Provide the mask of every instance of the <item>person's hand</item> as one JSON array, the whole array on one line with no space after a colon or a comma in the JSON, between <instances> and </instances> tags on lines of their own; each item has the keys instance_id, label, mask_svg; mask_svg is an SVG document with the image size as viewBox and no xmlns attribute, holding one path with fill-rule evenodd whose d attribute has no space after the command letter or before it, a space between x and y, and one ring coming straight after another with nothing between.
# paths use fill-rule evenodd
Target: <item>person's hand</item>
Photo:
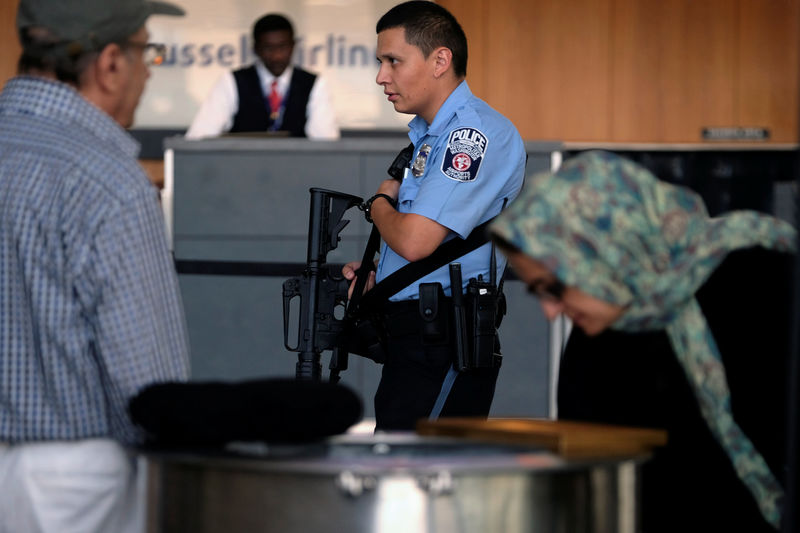
<instances>
[{"instance_id":1,"label":"person's hand","mask_svg":"<svg viewBox=\"0 0 800 533\"><path fill-rule=\"evenodd\" d=\"M356 261L345 264L342 269L342 274L346 279L351 281L348 292L348 301L352 296L352 295L356 278L356 272L361 265L362 262ZM372 269L369 273L364 289L364 293L371 289L375 286L375 278L376 272Z\"/></svg>"}]
</instances>

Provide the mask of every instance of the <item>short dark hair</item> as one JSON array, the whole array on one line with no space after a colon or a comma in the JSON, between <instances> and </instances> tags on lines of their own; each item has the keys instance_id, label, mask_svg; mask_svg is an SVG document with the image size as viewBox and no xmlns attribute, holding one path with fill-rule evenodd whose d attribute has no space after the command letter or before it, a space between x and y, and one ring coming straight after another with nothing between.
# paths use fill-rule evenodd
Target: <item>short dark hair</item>
<instances>
[{"instance_id":1,"label":"short dark hair","mask_svg":"<svg viewBox=\"0 0 800 533\"><path fill-rule=\"evenodd\" d=\"M265 33L276 31L289 31L291 39L294 39L294 30L292 25L288 18L280 14L270 13L257 20L253 27L253 39L255 43L259 36Z\"/></svg>"},{"instance_id":2,"label":"short dark hair","mask_svg":"<svg viewBox=\"0 0 800 533\"><path fill-rule=\"evenodd\" d=\"M462 77L466 76L468 53L467 41L464 31L454 16L443 7L427 0L413 0L396 5L381 17L376 26L376 32L380 33L387 29L402 27L405 31L405 38L408 43L419 48L427 59L435 48L444 46L452 51L454 71L457 76Z\"/></svg>"},{"instance_id":3,"label":"short dark hair","mask_svg":"<svg viewBox=\"0 0 800 533\"><path fill-rule=\"evenodd\" d=\"M81 47L69 48L64 48L62 40L51 30L42 26L29 26L19 30L19 34L22 50L17 67L19 74L51 73L57 80L79 87L80 77L86 69L97 56L98 50L86 50Z\"/></svg>"}]
</instances>

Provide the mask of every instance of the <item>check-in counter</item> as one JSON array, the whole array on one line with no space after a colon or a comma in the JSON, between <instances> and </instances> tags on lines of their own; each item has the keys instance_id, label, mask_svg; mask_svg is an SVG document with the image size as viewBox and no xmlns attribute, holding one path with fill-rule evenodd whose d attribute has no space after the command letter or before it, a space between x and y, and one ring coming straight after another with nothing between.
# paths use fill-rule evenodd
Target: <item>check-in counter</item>
<instances>
[{"instance_id":1,"label":"check-in counter","mask_svg":"<svg viewBox=\"0 0 800 533\"><path fill-rule=\"evenodd\" d=\"M241 269L236 273L178 273L191 341L193 378L235 380L269 376L294 376L297 355L283 347L282 282L299 274L306 262L309 215L310 187L324 188L368 198L375 191L397 153L409 143L406 136L376 138L348 138L330 142L295 139L230 137L195 141L174 137L165 140L165 185L162 198L177 263L209 261L259 265L258 269ZM550 408L554 370L550 356L551 332L549 324L519 281L507 281L508 313L500 330L504 359L491 416L548 416ZM351 223L340 233L341 243L327 257L329 264L361 259L370 229L361 212L353 208L344 215ZM363 394L368 418L374 415L372 400L380 375L380 365L353 355L341 380ZM560 142L526 142L528 175L551 168L560 161ZM329 353L323 353L323 370L326 377Z\"/></svg>"}]
</instances>

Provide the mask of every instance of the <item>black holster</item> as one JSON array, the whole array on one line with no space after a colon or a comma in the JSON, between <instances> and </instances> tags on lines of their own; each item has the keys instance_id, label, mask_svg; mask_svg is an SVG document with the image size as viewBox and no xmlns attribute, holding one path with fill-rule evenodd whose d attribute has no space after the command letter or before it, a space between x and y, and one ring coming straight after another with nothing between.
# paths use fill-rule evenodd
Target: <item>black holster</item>
<instances>
[{"instance_id":1,"label":"black holster","mask_svg":"<svg viewBox=\"0 0 800 533\"><path fill-rule=\"evenodd\" d=\"M464 299L467 311L468 335L468 344L470 349L469 368L493 368L501 366L501 357L497 331L505 312L505 297L501 291L492 284L471 278L468 283Z\"/></svg>"},{"instance_id":2,"label":"black holster","mask_svg":"<svg viewBox=\"0 0 800 533\"><path fill-rule=\"evenodd\" d=\"M422 283L419 287L419 311L422 322L421 334L423 345L434 345L448 342L450 337L450 316L451 310L440 283Z\"/></svg>"},{"instance_id":3,"label":"black holster","mask_svg":"<svg viewBox=\"0 0 800 533\"><path fill-rule=\"evenodd\" d=\"M345 334L347 352L353 354L368 358L379 364L383 364L385 360L385 353L384 346L385 336L379 320L369 316L356 319L351 322Z\"/></svg>"},{"instance_id":4,"label":"black holster","mask_svg":"<svg viewBox=\"0 0 800 533\"><path fill-rule=\"evenodd\" d=\"M454 319L456 311L452 299L445 296L440 283L420 283L419 302L419 311L422 325L420 333L423 345L435 345L449 342L453 348L453 361L455 368L461 371L482 368L499 368L502 361L497 331L505 311L505 296L494 285L470 278L464 298L466 338L463 354L458 353L457 332L459 321Z\"/></svg>"}]
</instances>

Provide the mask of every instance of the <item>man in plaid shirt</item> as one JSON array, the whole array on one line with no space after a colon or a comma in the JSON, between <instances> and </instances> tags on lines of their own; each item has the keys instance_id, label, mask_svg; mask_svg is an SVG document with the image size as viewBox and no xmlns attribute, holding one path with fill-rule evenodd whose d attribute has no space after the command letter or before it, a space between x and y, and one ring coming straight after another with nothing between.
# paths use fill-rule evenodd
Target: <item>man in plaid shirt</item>
<instances>
[{"instance_id":1,"label":"man in plaid shirt","mask_svg":"<svg viewBox=\"0 0 800 533\"><path fill-rule=\"evenodd\" d=\"M138 144L126 133L160 47L149 43L145 21L150 14L182 15L183 11L172 4L136 0L21 0L17 20L23 50L18 76L9 81L0 95L0 531L99 531L130 532L143 530L142 500L136 495L137 471L135 458L126 447L142 440L141 430L131 423L127 410L128 400L149 383L188 379L188 342L180 294L155 190L137 162Z\"/></svg>"}]
</instances>

